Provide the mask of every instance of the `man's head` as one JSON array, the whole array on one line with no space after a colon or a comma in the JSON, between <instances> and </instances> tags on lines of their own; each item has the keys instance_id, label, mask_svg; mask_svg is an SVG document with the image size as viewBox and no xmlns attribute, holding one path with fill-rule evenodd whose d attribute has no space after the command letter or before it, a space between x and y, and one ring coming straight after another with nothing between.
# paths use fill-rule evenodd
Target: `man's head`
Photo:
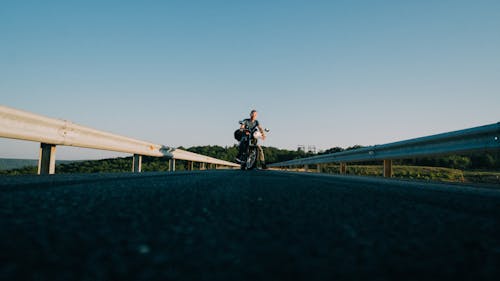
<instances>
[{"instance_id":1,"label":"man's head","mask_svg":"<svg viewBox=\"0 0 500 281\"><path fill-rule=\"evenodd\" d=\"M257 115L258 115L257 111L255 109L250 112L250 117L252 120L256 120L257 119Z\"/></svg>"}]
</instances>

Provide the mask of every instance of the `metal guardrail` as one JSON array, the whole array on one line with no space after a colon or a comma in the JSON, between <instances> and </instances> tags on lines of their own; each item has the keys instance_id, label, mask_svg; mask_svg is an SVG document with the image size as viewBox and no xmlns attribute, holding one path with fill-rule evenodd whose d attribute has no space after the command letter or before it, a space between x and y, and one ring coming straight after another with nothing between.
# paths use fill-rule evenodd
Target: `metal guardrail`
<instances>
[{"instance_id":1,"label":"metal guardrail","mask_svg":"<svg viewBox=\"0 0 500 281\"><path fill-rule=\"evenodd\" d=\"M83 126L64 120L55 119L32 113L23 111L0 105L0 137L30 141L41 142L39 165L39 174L50 174L55 173L55 147L58 145L70 146L129 153L134 154L133 171L140 172L141 166L142 156L166 157L173 160L170 166L172 171L175 167L175 160L184 160L191 163L188 167L192 167L193 162L197 162L232 167L240 167L237 164L206 156L186 151L122 136L97 130Z\"/></svg>"},{"instance_id":2,"label":"metal guardrail","mask_svg":"<svg viewBox=\"0 0 500 281\"><path fill-rule=\"evenodd\" d=\"M417 158L427 156L468 152L482 150L495 150L500 149L500 122L498 123L456 131L418 138L397 142L381 145L370 146L358 149L292 160L268 165L270 167L284 167L308 165L318 165L328 163L341 163L341 173L345 173L345 163L384 160L384 176L388 177L392 177L392 160L397 159Z\"/></svg>"}]
</instances>

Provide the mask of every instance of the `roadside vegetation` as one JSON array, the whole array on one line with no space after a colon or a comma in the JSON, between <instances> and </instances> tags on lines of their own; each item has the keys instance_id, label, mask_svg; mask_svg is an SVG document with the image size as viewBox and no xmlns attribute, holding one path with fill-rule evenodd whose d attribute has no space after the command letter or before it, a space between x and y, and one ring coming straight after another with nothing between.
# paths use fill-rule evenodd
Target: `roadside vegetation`
<instances>
[{"instance_id":1,"label":"roadside vegetation","mask_svg":"<svg viewBox=\"0 0 500 281\"><path fill-rule=\"evenodd\" d=\"M405 166L397 165L393 167L393 178L409 179L433 181L454 182L487 183L500 184L500 172L485 172L463 171L459 169L438 167L416 166ZM376 176L382 177L383 173L383 165L352 165L347 167L346 174L353 175ZM339 174L339 165L327 165L322 168L322 172L326 173Z\"/></svg>"},{"instance_id":2,"label":"roadside vegetation","mask_svg":"<svg viewBox=\"0 0 500 281\"><path fill-rule=\"evenodd\" d=\"M470 154L445 156L441 157L397 160L393 162L393 173L395 178L438 181L500 184L500 152L483 152ZM57 164L56 168L57 174L78 173L98 173L129 172L132 168L132 161L131 157L83 161ZM264 147L267 163L274 163L322 154L340 152L347 150L359 148L361 146L354 146L346 149L335 147L317 154L269 147ZM193 152L232 162L237 154L237 145L228 147L214 146L200 146L188 148L180 148ZM365 163L348 163L346 173L352 175L381 176L383 169L381 163L367 162ZM151 171L169 171L169 159L152 157L143 157L142 170L146 172ZM29 166L20 168L0 171L0 175L16 175L37 174L37 167ZM339 164L327 164L322 167L322 172L339 174ZM187 163L183 161L176 161L176 171L187 170ZM195 163L195 169L199 168Z\"/></svg>"}]
</instances>

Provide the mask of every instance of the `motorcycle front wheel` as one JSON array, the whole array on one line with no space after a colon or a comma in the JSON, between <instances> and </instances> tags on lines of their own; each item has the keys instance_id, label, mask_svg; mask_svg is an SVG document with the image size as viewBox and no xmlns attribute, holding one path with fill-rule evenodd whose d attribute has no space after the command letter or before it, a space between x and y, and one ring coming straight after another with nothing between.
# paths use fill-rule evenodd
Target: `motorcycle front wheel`
<instances>
[{"instance_id":1,"label":"motorcycle front wheel","mask_svg":"<svg viewBox=\"0 0 500 281\"><path fill-rule=\"evenodd\" d=\"M251 169L255 168L256 160L257 156L257 152L255 148L251 148L249 152L249 154L246 160L246 168L247 170L251 170Z\"/></svg>"}]
</instances>

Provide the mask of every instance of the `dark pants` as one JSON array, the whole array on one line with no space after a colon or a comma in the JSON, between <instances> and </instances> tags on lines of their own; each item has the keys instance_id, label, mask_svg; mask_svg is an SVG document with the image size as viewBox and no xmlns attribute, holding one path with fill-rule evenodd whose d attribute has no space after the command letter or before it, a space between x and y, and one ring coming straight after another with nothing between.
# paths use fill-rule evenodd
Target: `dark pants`
<instances>
[{"instance_id":1,"label":"dark pants","mask_svg":"<svg viewBox=\"0 0 500 281\"><path fill-rule=\"evenodd\" d=\"M257 145L258 153L258 160L260 160L262 164L263 163L265 162L265 158L263 150L261 146L257 144L257 140L253 138L252 143L252 144ZM247 143L246 140L247 140L246 137L243 137L239 145L239 149L238 158L240 158L242 153L246 148Z\"/></svg>"}]
</instances>

